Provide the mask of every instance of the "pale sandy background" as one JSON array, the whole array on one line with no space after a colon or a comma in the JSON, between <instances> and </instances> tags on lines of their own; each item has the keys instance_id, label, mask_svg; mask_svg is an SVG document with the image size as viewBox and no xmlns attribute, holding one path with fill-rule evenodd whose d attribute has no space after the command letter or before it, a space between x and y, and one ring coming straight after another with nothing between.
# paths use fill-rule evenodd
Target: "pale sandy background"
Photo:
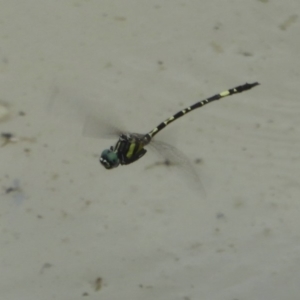
<instances>
[{"instance_id":1,"label":"pale sandy background","mask_svg":"<svg viewBox=\"0 0 300 300\"><path fill-rule=\"evenodd\" d=\"M1 0L0 8L0 104L8 109L9 116L0 122L0 132L13 132L20 139L14 143L1 142L0 164L0 300L28 299L119 299L142 300L158 299L205 300L300 300L300 170L299 113L300 45L300 0L192 0L188 1L102 0L26 0ZM171 125L170 133L177 147L193 161L200 158L202 162L194 166L205 188L205 193L191 187L188 176L184 179L180 170L163 166L148 168L160 158L150 153L137 163L111 171L104 170L98 163L99 153L115 141L88 138L81 135L83 123L80 117L62 115L47 109L49 103L63 103L62 107L88 107L92 102L113 124L117 118L133 131L145 132L180 109L206 97L243 83L259 81L262 85L252 90L203 107Z\"/></svg>"}]
</instances>

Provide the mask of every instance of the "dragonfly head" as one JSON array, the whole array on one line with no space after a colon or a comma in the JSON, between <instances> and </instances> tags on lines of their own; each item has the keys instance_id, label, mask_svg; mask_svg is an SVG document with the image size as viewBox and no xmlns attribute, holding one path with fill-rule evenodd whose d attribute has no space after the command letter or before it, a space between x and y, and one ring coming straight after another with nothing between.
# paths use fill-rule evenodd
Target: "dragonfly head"
<instances>
[{"instance_id":1,"label":"dragonfly head","mask_svg":"<svg viewBox=\"0 0 300 300\"><path fill-rule=\"evenodd\" d=\"M120 162L116 152L115 152L111 149L105 149L101 154L100 158L100 162L106 169L110 169L118 167Z\"/></svg>"}]
</instances>

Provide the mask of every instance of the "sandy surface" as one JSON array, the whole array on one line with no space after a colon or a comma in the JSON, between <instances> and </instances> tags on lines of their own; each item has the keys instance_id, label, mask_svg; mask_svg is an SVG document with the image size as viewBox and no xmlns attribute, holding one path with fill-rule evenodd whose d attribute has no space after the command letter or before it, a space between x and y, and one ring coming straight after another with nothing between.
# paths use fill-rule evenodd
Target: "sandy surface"
<instances>
[{"instance_id":1,"label":"sandy surface","mask_svg":"<svg viewBox=\"0 0 300 300\"><path fill-rule=\"evenodd\" d=\"M300 299L300 168L300 116L299 83L300 75L299 0L229 1L205 0L200 1L90 0L10 1L0 3L0 131L15 134L15 140L2 139L0 150L0 219L1 223L0 248L0 300L54 299L207 300L295 300ZM100 119L125 125L128 130L146 132L177 111L206 97L241 84L258 80L262 85L250 91L208 105L175 122L161 134L161 139L170 136L177 148L190 158L191 163L198 159L202 162L194 165L205 190L191 187L189 176L177 168L158 165L150 168L161 158L150 151L139 162L111 171L104 170L98 163L99 153L115 141L82 136L83 121L82 112L97 109Z\"/></svg>"}]
</instances>

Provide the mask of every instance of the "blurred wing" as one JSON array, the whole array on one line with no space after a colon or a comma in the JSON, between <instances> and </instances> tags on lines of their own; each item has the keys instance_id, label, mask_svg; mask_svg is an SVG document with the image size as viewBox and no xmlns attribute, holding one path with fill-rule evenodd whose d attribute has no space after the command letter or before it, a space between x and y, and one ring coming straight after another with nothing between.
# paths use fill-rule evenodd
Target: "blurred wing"
<instances>
[{"instance_id":1,"label":"blurred wing","mask_svg":"<svg viewBox=\"0 0 300 300\"><path fill-rule=\"evenodd\" d=\"M94 138L108 138L106 139L114 138L118 137L123 131L121 131L119 127L113 125L111 121L104 117L102 117L93 113L94 114L87 115L84 123L83 130L83 136Z\"/></svg>"},{"instance_id":2,"label":"blurred wing","mask_svg":"<svg viewBox=\"0 0 300 300\"><path fill-rule=\"evenodd\" d=\"M117 116L116 117L112 111L112 105L95 99L95 97L86 99L85 97L81 97L71 89L64 86L61 86L55 83L51 88L47 106L47 112L53 117L57 118L59 122L64 122L67 124L77 125L82 128L82 134L85 136L95 138L114 138L120 134L122 127Z\"/></svg>"},{"instance_id":3,"label":"blurred wing","mask_svg":"<svg viewBox=\"0 0 300 300\"><path fill-rule=\"evenodd\" d=\"M146 168L148 169L155 166L162 165L173 167L173 166L179 169L179 173L184 176L185 180L188 180L192 187L196 188L205 194L204 188L202 184L199 176L194 167L190 161L188 157L175 147L169 144L162 141L156 140L152 140L149 146L156 152L163 157L164 161L162 162L156 163L150 166Z\"/></svg>"}]
</instances>

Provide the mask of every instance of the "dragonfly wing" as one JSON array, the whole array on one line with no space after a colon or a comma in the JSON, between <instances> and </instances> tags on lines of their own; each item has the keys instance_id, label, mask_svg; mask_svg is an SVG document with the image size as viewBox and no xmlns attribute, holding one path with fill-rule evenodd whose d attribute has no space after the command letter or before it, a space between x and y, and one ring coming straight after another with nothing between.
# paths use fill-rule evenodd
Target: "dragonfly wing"
<instances>
[{"instance_id":1,"label":"dragonfly wing","mask_svg":"<svg viewBox=\"0 0 300 300\"><path fill-rule=\"evenodd\" d=\"M64 123L81 127L83 136L98 138L116 138L121 132L120 128L123 128L119 121L119 118L113 112L112 104L104 103L97 97L96 99L95 96L91 97L84 95L80 95L80 92L74 90L74 88L69 88L56 83L54 83L51 89L46 109L47 113L56 118L60 123Z\"/></svg>"},{"instance_id":2,"label":"dragonfly wing","mask_svg":"<svg viewBox=\"0 0 300 300\"><path fill-rule=\"evenodd\" d=\"M120 130L120 128L112 124L112 122L106 118L102 118L98 115L97 115L93 113L88 115L87 115L84 122L83 131L83 136L94 138L99 138L97 139L105 138L109 139L111 138L115 138L119 136L124 132Z\"/></svg>"},{"instance_id":3,"label":"dragonfly wing","mask_svg":"<svg viewBox=\"0 0 300 300\"><path fill-rule=\"evenodd\" d=\"M163 157L164 161L159 163L155 163L151 165L146 169L148 169L155 166L162 165L173 167L173 166L179 168L180 172L179 173L185 177L185 181L187 178L194 188L195 186L202 191L204 191L204 188L202 184L199 176L197 172L188 157L183 153L175 147L165 142L157 140L153 140L149 145L150 149L151 148L161 156Z\"/></svg>"}]
</instances>

